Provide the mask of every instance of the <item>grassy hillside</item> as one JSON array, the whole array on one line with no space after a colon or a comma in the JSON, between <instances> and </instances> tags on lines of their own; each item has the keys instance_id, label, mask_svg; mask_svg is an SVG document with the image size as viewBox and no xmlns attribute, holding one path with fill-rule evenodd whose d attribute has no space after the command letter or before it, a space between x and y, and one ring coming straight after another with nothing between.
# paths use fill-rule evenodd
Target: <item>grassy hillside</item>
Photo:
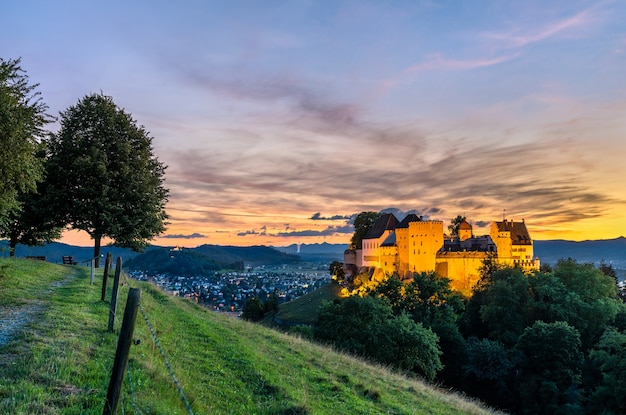
<instances>
[{"instance_id":1,"label":"grassy hillside","mask_svg":"<svg viewBox=\"0 0 626 415\"><path fill-rule=\"evenodd\" d=\"M271 316L272 320L275 317L278 321L282 321L285 324L313 324L317 320L319 308L324 301L331 301L340 298L340 293L341 287L337 284L333 283L329 283L311 292L292 301L280 305L276 314Z\"/></svg>"},{"instance_id":2,"label":"grassy hillside","mask_svg":"<svg viewBox=\"0 0 626 415\"><path fill-rule=\"evenodd\" d=\"M131 285L141 288L141 302L174 373L195 414L380 414L483 414L492 413L453 395L443 394L414 379L406 378L294 337L220 314L210 312L182 299L169 296L152 286L131 281ZM102 412L118 335L106 333L109 303L100 301L101 277L96 274L96 284L89 285L89 268L63 266L24 260L0 259L0 327L13 327L0 344L0 413L23 414L98 414ZM146 324L140 312L134 337L142 342L132 346L129 367L130 378L125 379L123 407L126 413L135 413L134 404L145 414L188 414L186 409ZM124 307L128 284L121 289L120 310Z\"/></svg>"}]
</instances>

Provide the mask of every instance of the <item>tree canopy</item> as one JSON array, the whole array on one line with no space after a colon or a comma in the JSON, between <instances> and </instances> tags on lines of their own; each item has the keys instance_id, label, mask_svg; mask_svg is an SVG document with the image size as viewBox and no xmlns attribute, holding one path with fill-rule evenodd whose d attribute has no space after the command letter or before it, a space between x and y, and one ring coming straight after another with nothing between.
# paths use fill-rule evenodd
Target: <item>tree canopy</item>
<instances>
[{"instance_id":1,"label":"tree canopy","mask_svg":"<svg viewBox=\"0 0 626 415\"><path fill-rule=\"evenodd\" d=\"M443 367L440 360L441 351L438 345L439 338L429 329L409 318L407 314L394 315L392 309L384 299L373 297L362 297L354 296L339 302L327 302L321 307L318 321L314 328L314 336L318 341L332 342L337 348L406 370L413 370L432 380Z\"/></svg>"},{"instance_id":2,"label":"tree canopy","mask_svg":"<svg viewBox=\"0 0 626 415\"><path fill-rule=\"evenodd\" d=\"M20 205L18 198L18 192L35 191L37 182L41 179L43 171L41 160L36 157L36 152L45 133L44 126L54 119L46 113L48 108L37 90L38 84L29 84L28 77L20 65L20 59L12 60L5 60L0 57L0 145L2 149L0 153L0 217L0 227L6 224L8 213L19 211Z\"/></svg>"},{"instance_id":3,"label":"tree canopy","mask_svg":"<svg viewBox=\"0 0 626 415\"><path fill-rule=\"evenodd\" d=\"M362 240L365 236L371 227L381 215L379 212L367 211L369 212L362 212L356 216L354 222L354 226L355 230L351 240L350 248L354 249L362 249Z\"/></svg>"},{"instance_id":4,"label":"tree canopy","mask_svg":"<svg viewBox=\"0 0 626 415\"><path fill-rule=\"evenodd\" d=\"M40 191L31 192L27 191L18 193L17 198L19 204L17 209L11 211L8 215L3 227L0 227L0 237L8 238L11 258L15 255L15 249L18 243L30 246L41 245L48 243L56 239L60 238L63 228L63 224L56 219L54 213L50 209ZM41 181L37 186L38 189L42 189L46 185Z\"/></svg>"},{"instance_id":5,"label":"tree canopy","mask_svg":"<svg viewBox=\"0 0 626 415\"><path fill-rule=\"evenodd\" d=\"M61 114L61 127L59 132L51 136L48 149L47 169L48 177L47 195L51 204L57 212L61 213L71 228L87 232L94 241L94 257L99 258L101 240L106 237L111 239L118 245L141 250L153 237L164 231L167 217L165 208L169 191L163 186L165 167L153 154L152 139L142 125L138 126L129 113L117 107L112 98L101 93L86 96Z\"/></svg>"},{"instance_id":6,"label":"tree canopy","mask_svg":"<svg viewBox=\"0 0 626 415\"><path fill-rule=\"evenodd\" d=\"M458 215L459 216L457 216L451 220L451 224L448 227L449 233L450 231L450 236L454 237L459 235L459 232L460 224L467 219L465 218L467 217Z\"/></svg>"}]
</instances>

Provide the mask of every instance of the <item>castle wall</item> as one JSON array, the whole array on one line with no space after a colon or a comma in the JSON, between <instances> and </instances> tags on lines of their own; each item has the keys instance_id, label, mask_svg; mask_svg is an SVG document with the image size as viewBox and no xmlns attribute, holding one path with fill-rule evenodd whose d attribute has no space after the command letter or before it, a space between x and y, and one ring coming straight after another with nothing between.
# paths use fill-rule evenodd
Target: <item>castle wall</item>
<instances>
[{"instance_id":1,"label":"castle wall","mask_svg":"<svg viewBox=\"0 0 626 415\"><path fill-rule=\"evenodd\" d=\"M396 241L398 257L397 258L397 271L398 275L402 278L406 276L411 273L409 263L409 228L396 228Z\"/></svg>"},{"instance_id":2,"label":"castle wall","mask_svg":"<svg viewBox=\"0 0 626 415\"><path fill-rule=\"evenodd\" d=\"M362 244L362 266L367 267L378 267L380 263L381 257L380 246L385 240L394 230L385 230L379 238L367 239L363 239Z\"/></svg>"},{"instance_id":3,"label":"castle wall","mask_svg":"<svg viewBox=\"0 0 626 415\"><path fill-rule=\"evenodd\" d=\"M419 221L409 223L408 232L408 263L410 272L426 272L435 270L435 261L437 252L443 245L443 221Z\"/></svg>"},{"instance_id":4,"label":"castle wall","mask_svg":"<svg viewBox=\"0 0 626 415\"><path fill-rule=\"evenodd\" d=\"M441 252L437 254L435 271L438 276L451 279L450 286L451 288L460 292L464 295L470 296L472 288L480 278L479 270L482 265L484 260L488 257L488 253L475 251L471 252Z\"/></svg>"},{"instance_id":5,"label":"castle wall","mask_svg":"<svg viewBox=\"0 0 626 415\"><path fill-rule=\"evenodd\" d=\"M396 246L383 246L380 250L380 261L379 268L381 268L386 275L391 275L397 272L398 253L397 255L398 249Z\"/></svg>"}]
</instances>

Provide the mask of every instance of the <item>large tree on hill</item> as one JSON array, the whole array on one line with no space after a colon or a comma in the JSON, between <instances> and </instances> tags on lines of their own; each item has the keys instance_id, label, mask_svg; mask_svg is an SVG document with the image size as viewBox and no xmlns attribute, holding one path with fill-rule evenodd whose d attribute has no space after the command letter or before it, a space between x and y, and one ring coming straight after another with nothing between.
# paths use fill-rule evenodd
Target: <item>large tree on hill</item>
<instances>
[{"instance_id":1,"label":"large tree on hill","mask_svg":"<svg viewBox=\"0 0 626 415\"><path fill-rule=\"evenodd\" d=\"M164 209L169 191L163 186L165 167L153 154L152 139L142 125L138 126L129 114L115 104L112 98L101 93L86 96L61 114L61 127L59 132L51 136L47 164L48 182L47 193L50 203L72 229L86 231L94 241L94 256L98 267L102 238L111 238L117 245L141 250L150 239L164 231L167 217Z\"/></svg>"},{"instance_id":2,"label":"large tree on hill","mask_svg":"<svg viewBox=\"0 0 626 415\"><path fill-rule=\"evenodd\" d=\"M40 140L45 134L44 126L54 119L45 113L48 108L42 100L40 94L36 89L38 84L29 85L28 77L20 66L20 59L14 60L5 60L0 57L0 227L6 225L8 213L19 211L18 192L34 191L37 183L41 178L43 169L35 154Z\"/></svg>"},{"instance_id":3,"label":"large tree on hill","mask_svg":"<svg viewBox=\"0 0 626 415\"><path fill-rule=\"evenodd\" d=\"M55 213L51 209L41 191L46 185L44 177L44 181L37 184L37 191L33 191L19 192L17 196L18 208L11 211L8 215L3 227L0 227L0 237L8 238L10 250L10 257L15 256L15 250L18 243L30 246L41 245L48 243L56 239L60 238L64 224L55 217ZM38 153L38 157L43 160L44 154L43 150Z\"/></svg>"},{"instance_id":4,"label":"large tree on hill","mask_svg":"<svg viewBox=\"0 0 626 415\"><path fill-rule=\"evenodd\" d=\"M371 211L367 212L362 212L356 216L354 223L355 230L351 240L350 248L354 249L362 249L362 240L365 236L371 227L381 215L379 212L374 212Z\"/></svg>"}]
</instances>

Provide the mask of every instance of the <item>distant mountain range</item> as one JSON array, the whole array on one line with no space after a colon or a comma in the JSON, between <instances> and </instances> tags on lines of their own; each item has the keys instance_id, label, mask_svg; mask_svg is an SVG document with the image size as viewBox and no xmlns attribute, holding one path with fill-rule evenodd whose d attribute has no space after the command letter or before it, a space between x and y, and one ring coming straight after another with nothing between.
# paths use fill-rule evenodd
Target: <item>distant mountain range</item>
<instances>
[{"instance_id":1,"label":"distant mountain range","mask_svg":"<svg viewBox=\"0 0 626 415\"><path fill-rule=\"evenodd\" d=\"M244 247L212 245L202 245L194 248L184 248L183 251L201 255L208 258L215 263L228 267L232 264L239 263L255 266L264 265L271 265L294 264L302 261L302 257L265 246L250 246ZM46 245L29 247L21 244L16 247L16 257L35 256L45 256L49 262L61 263L63 256L73 256L74 261L81 262L90 260L93 256L93 247L78 247L58 242L54 242ZM122 257L125 263L132 259L137 259L136 263L143 263L141 257L156 258L164 257L154 252L169 251L170 247L148 246L144 253L135 252L130 249L111 246L103 246L101 250L102 255L106 255L108 251L112 253L113 258ZM8 241L0 239L0 257L9 257Z\"/></svg>"},{"instance_id":2,"label":"distant mountain range","mask_svg":"<svg viewBox=\"0 0 626 415\"><path fill-rule=\"evenodd\" d=\"M294 244L282 247L252 246L246 247L211 245L202 245L188 250L202 254L219 263L226 264L241 262L255 266L262 265L273 265L295 263L299 261L320 262L343 261L343 253L348 248L348 244L341 244L317 243L315 244ZM626 238L620 237L615 239L601 240L589 240L580 242L561 240L536 240L534 252L542 263L555 264L559 259L572 258L580 262L590 262L598 264L602 261L611 264L617 269L626 270ZM56 242L47 245L36 247L29 247L19 244L16 249L16 256L20 257L29 256L46 256L48 261L60 263L62 255L72 255L76 261L83 261L91 259L93 252L93 247L79 247ZM126 261L141 254L128 249L109 246L103 246L102 251L103 255L110 251L114 257L120 256ZM8 256L8 242L0 239L0 256ZM150 247L146 250L156 249L169 247Z\"/></svg>"},{"instance_id":3,"label":"distant mountain range","mask_svg":"<svg viewBox=\"0 0 626 415\"><path fill-rule=\"evenodd\" d=\"M598 264L602 261L608 264L612 264L614 268L622 269L626 269L626 237L619 237L619 238L604 240L589 240L580 242L561 240L534 240L534 254L544 263L554 264L560 259L571 257L579 262L589 262Z\"/></svg>"}]
</instances>

